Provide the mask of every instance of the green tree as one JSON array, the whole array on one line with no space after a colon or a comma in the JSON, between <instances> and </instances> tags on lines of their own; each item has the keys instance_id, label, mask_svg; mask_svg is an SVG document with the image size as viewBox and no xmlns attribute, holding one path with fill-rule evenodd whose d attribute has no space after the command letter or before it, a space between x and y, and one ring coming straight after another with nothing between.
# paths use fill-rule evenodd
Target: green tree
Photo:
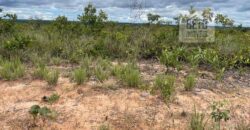
<instances>
[{"instance_id":1,"label":"green tree","mask_svg":"<svg viewBox=\"0 0 250 130\"><path fill-rule=\"evenodd\" d=\"M229 18L228 17L227 15L219 14L217 14L215 20L216 24L220 24L224 27L232 27L234 24L234 20L233 20Z\"/></svg>"},{"instance_id":2,"label":"green tree","mask_svg":"<svg viewBox=\"0 0 250 130\"><path fill-rule=\"evenodd\" d=\"M101 9L99 13L97 16L97 11L95 7L90 3L89 3L87 7L84 8L84 12L83 14L78 16L78 20L82 21L80 22L82 23L91 31L97 32L101 30L104 26L103 27L104 22L106 22L108 18L107 14L102 10Z\"/></svg>"},{"instance_id":3,"label":"green tree","mask_svg":"<svg viewBox=\"0 0 250 130\"><path fill-rule=\"evenodd\" d=\"M156 22L159 21L159 20L161 16L160 15L148 13L147 15L149 23L151 24Z\"/></svg>"},{"instance_id":4,"label":"green tree","mask_svg":"<svg viewBox=\"0 0 250 130\"><path fill-rule=\"evenodd\" d=\"M104 22L106 22L108 18L107 14L102 10L100 10L99 15L97 18L97 21L101 23Z\"/></svg>"},{"instance_id":5,"label":"green tree","mask_svg":"<svg viewBox=\"0 0 250 130\"><path fill-rule=\"evenodd\" d=\"M9 32L13 32L14 30L14 26L17 19L17 15L16 14L12 14L6 13L8 14L3 15L3 17L0 17L0 33L6 32L5 33ZM4 10L0 9L0 13Z\"/></svg>"},{"instance_id":6,"label":"green tree","mask_svg":"<svg viewBox=\"0 0 250 130\"><path fill-rule=\"evenodd\" d=\"M78 19L84 24L88 26L89 25L93 25L95 24L97 20L96 9L92 4L88 4L88 6L84 8L84 12L83 14L78 16Z\"/></svg>"},{"instance_id":7,"label":"green tree","mask_svg":"<svg viewBox=\"0 0 250 130\"><path fill-rule=\"evenodd\" d=\"M189 14L187 15L188 14L184 14L186 15L180 14L176 17L174 17L174 21L175 20L177 25L179 25L180 22L185 22L189 19L194 19L198 20L197 14L196 16L195 13L197 12L195 8L193 7L195 6L190 6L189 11L188 9Z\"/></svg>"}]
</instances>

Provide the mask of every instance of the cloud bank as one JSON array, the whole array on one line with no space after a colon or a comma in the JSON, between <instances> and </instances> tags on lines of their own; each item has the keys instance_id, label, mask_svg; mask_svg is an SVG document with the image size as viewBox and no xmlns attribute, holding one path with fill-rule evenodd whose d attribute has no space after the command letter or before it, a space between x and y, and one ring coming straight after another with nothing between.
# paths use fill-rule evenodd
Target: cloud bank
<instances>
[{"instance_id":1,"label":"cloud bank","mask_svg":"<svg viewBox=\"0 0 250 130\"><path fill-rule=\"evenodd\" d=\"M0 7L4 9L5 12L12 13L16 13L20 19L27 19L33 17L38 17L45 20L50 20L54 19L59 15L63 15L67 16L71 20L77 20L77 15L81 14L85 6L90 2L94 5L99 9L103 9L108 15L110 20L122 22L133 22L135 17L139 12L131 9L135 3L136 0L89 0L91 1L83 0L22 0L0 0ZM140 20L142 22L146 22L146 13L151 12L156 13L160 15L165 19L172 20L176 16L181 13L185 13L191 5L195 6L198 10L206 7L210 7L214 9L215 13L222 13L227 15L235 20L236 24L243 24L243 26L250 26L250 2L247 0L237 0L239 1L231 0L176 0L137 0L142 5L143 9L140 13L142 16Z\"/></svg>"}]
</instances>

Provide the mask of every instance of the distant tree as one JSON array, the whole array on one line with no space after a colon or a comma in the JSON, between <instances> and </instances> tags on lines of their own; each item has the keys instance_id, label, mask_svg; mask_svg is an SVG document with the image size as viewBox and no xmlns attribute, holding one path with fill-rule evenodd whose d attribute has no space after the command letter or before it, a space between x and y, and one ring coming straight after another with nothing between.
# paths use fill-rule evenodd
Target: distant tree
<instances>
[{"instance_id":1,"label":"distant tree","mask_svg":"<svg viewBox=\"0 0 250 130\"><path fill-rule=\"evenodd\" d=\"M195 8L193 7L195 6L190 6L189 11L188 9L189 14L184 14L186 15L181 14L176 17L173 18L176 22L177 25L179 25L179 23L185 21L185 22L189 19L194 19L199 20L199 19L195 13L197 12Z\"/></svg>"},{"instance_id":2,"label":"distant tree","mask_svg":"<svg viewBox=\"0 0 250 130\"><path fill-rule=\"evenodd\" d=\"M78 16L78 20L79 20L83 23L88 26L91 26L101 22L105 22L108 18L106 13L102 10L101 9L98 15L96 14L97 12L96 8L91 4L89 3L87 7L84 8L84 12L83 14Z\"/></svg>"},{"instance_id":3,"label":"distant tree","mask_svg":"<svg viewBox=\"0 0 250 130\"><path fill-rule=\"evenodd\" d=\"M100 10L99 15L97 18L97 21L100 22L106 22L108 18L107 14L102 10Z\"/></svg>"},{"instance_id":4,"label":"distant tree","mask_svg":"<svg viewBox=\"0 0 250 130\"><path fill-rule=\"evenodd\" d=\"M84 8L84 12L83 14L78 16L78 19L83 23L86 25L94 25L96 22L97 18L96 13L96 9L92 4L88 4L88 6Z\"/></svg>"},{"instance_id":5,"label":"distant tree","mask_svg":"<svg viewBox=\"0 0 250 130\"><path fill-rule=\"evenodd\" d=\"M233 20L229 18L228 17L227 15L219 14L217 14L215 20L216 24L220 24L224 27L232 27L234 24L234 20Z\"/></svg>"},{"instance_id":6,"label":"distant tree","mask_svg":"<svg viewBox=\"0 0 250 130\"><path fill-rule=\"evenodd\" d=\"M8 13L4 15L4 18L14 22L17 20L17 15L15 14L10 14Z\"/></svg>"},{"instance_id":7,"label":"distant tree","mask_svg":"<svg viewBox=\"0 0 250 130\"><path fill-rule=\"evenodd\" d=\"M0 19L0 33L6 32L5 33L9 32L13 32L14 30L14 26L17 19L17 15L16 14L12 14L6 13L8 14L3 15L3 19L1 16ZM0 9L0 13L1 12L4 10Z\"/></svg>"},{"instance_id":8,"label":"distant tree","mask_svg":"<svg viewBox=\"0 0 250 130\"><path fill-rule=\"evenodd\" d=\"M213 13L211 8L205 8L202 13L203 19L208 21L212 22L212 18L213 20L214 13Z\"/></svg>"},{"instance_id":9,"label":"distant tree","mask_svg":"<svg viewBox=\"0 0 250 130\"><path fill-rule=\"evenodd\" d=\"M0 13L3 11L0 7ZM0 17L0 21L2 19L1 15Z\"/></svg>"},{"instance_id":10,"label":"distant tree","mask_svg":"<svg viewBox=\"0 0 250 130\"><path fill-rule=\"evenodd\" d=\"M159 20L161 16L160 15L148 13L147 15L149 23L151 23L151 24L159 21Z\"/></svg>"},{"instance_id":11,"label":"distant tree","mask_svg":"<svg viewBox=\"0 0 250 130\"><path fill-rule=\"evenodd\" d=\"M67 28L67 27L69 23L67 17L63 16L59 16L55 19L54 23L53 23L56 28L56 29L61 31Z\"/></svg>"},{"instance_id":12,"label":"distant tree","mask_svg":"<svg viewBox=\"0 0 250 130\"><path fill-rule=\"evenodd\" d=\"M196 8L195 10L194 6L190 6L189 13L191 15L195 14L196 12Z\"/></svg>"},{"instance_id":13,"label":"distant tree","mask_svg":"<svg viewBox=\"0 0 250 130\"><path fill-rule=\"evenodd\" d=\"M78 15L78 20L85 25L86 29L92 32L99 32L104 26L104 22L106 22L108 18L107 14L102 10L100 10L97 16L97 11L95 7L91 4L89 3L87 7L84 8L84 13L82 15Z\"/></svg>"}]
</instances>

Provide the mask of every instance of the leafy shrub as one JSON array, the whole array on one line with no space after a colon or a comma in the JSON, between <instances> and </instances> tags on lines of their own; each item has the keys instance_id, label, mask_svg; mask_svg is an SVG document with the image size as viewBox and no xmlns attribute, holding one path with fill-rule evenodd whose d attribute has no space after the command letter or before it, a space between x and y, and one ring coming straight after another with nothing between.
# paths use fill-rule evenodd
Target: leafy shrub
<instances>
[{"instance_id":1,"label":"leafy shrub","mask_svg":"<svg viewBox=\"0 0 250 130\"><path fill-rule=\"evenodd\" d=\"M185 52L185 48L179 47L181 48L176 48L172 50L168 49L167 48L164 52L163 50L161 57L160 55L160 59L161 63L162 63L168 67L173 67L179 69L181 68L181 62L186 60Z\"/></svg>"},{"instance_id":2,"label":"leafy shrub","mask_svg":"<svg viewBox=\"0 0 250 130\"><path fill-rule=\"evenodd\" d=\"M38 65L38 66L35 71L34 70L33 77L36 79L46 79L47 75L48 75L49 71L46 67L45 65L42 64Z\"/></svg>"},{"instance_id":3,"label":"leafy shrub","mask_svg":"<svg viewBox=\"0 0 250 130\"><path fill-rule=\"evenodd\" d=\"M84 83L84 81L86 81L88 75L87 74L87 70L82 68L78 68L80 69L75 69L72 75L73 76L73 80L78 84L76 85L80 85Z\"/></svg>"},{"instance_id":4,"label":"leafy shrub","mask_svg":"<svg viewBox=\"0 0 250 130\"><path fill-rule=\"evenodd\" d=\"M211 106L212 109L211 116L214 121L218 123L217 125L219 130L220 129L221 123L222 120L226 121L225 122L229 120L230 118L230 111L225 107L226 103L226 101L222 101L224 102L213 102L213 104Z\"/></svg>"},{"instance_id":5,"label":"leafy shrub","mask_svg":"<svg viewBox=\"0 0 250 130\"><path fill-rule=\"evenodd\" d=\"M40 116L45 119L47 118L51 119L55 119L57 117L57 113L54 111L46 107L41 107L38 105L35 105L31 106L31 107L29 111L29 115L30 113L34 118L34 119L38 117L39 116Z\"/></svg>"},{"instance_id":6,"label":"leafy shrub","mask_svg":"<svg viewBox=\"0 0 250 130\"><path fill-rule=\"evenodd\" d=\"M187 76L185 80L184 85L186 91L190 91L194 88L196 83L195 76L196 75L191 74Z\"/></svg>"},{"instance_id":7,"label":"leafy shrub","mask_svg":"<svg viewBox=\"0 0 250 130\"><path fill-rule=\"evenodd\" d=\"M54 86L57 84L59 76L59 71L58 70L54 70L54 71L49 72L47 76L46 77L46 81L47 81L49 85Z\"/></svg>"},{"instance_id":8,"label":"leafy shrub","mask_svg":"<svg viewBox=\"0 0 250 130\"><path fill-rule=\"evenodd\" d=\"M12 61L3 61L2 66L2 68L0 68L0 75L3 79L10 80L14 80L23 76L24 76L25 70L25 68L20 61L21 60L12 60L14 61L10 60Z\"/></svg>"},{"instance_id":9,"label":"leafy shrub","mask_svg":"<svg viewBox=\"0 0 250 130\"><path fill-rule=\"evenodd\" d=\"M172 95L175 91L174 85L175 81L175 77L174 76L166 75L158 75L155 80L155 85L157 88L158 89L161 91L161 94L165 101L169 101Z\"/></svg>"},{"instance_id":10,"label":"leafy shrub","mask_svg":"<svg viewBox=\"0 0 250 130\"><path fill-rule=\"evenodd\" d=\"M194 110L194 113L192 113L190 122L189 124L190 130L205 130L207 122L207 120L205 120L205 114L203 113L199 113L196 111L196 107Z\"/></svg>"},{"instance_id":11,"label":"leafy shrub","mask_svg":"<svg viewBox=\"0 0 250 130\"><path fill-rule=\"evenodd\" d=\"M16 35L11 39L6 41L4 45L4 48L10 51L25 49L31 44L32 40L30 37L28 37L20 35Z\"/></svg>"}]
</instances>

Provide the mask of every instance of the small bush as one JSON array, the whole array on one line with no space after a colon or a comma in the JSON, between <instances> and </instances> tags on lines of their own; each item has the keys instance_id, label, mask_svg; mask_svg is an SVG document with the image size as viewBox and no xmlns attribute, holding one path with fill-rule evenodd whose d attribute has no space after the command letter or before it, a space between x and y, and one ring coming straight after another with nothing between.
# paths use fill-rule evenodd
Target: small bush
<instances>
[{"instance_id":1,"label":"small bush","mask_svg":"<svg viewBox=\"0 0 250 130\"><path fill-rule=\"evenodd\" d=\"M201 113L197 113L196 109L194 109L194 113L192 113L190 122L189 126L190 124L189 128L190 126L190 130L205 130L207 122L207 120L205 120L205 114Z\"/></svg>"},{"instance_id":2,"label":"small bush","mask_svg":"<svg viewBox=\"0 0 250 130\"><path fill-rule=\"evenodd\" d=\"M46 67L45 65L38 65L37 69L34 71L33 76L35 79L46 79L47 76L49 71Z\"/></svg>"},{"instance_id":3,"label":"small bush","mask_svg":"<svg viewBox=\"0 0 250 130\"><path fill-rule=\"evenodd\" d=\"M3 61L2 66L2 68L0 68L0 75L3 79L8 80L14 80L18 78L23 77L25 72L25 68L23 64L19 61L21 60L16 60L12 61Z\"/></svg>"},{"instance_id":4,"label":"small bush","mask_svg":"<svg viewBox=\"0 0 250 130\"><path fill-rule=\"evenodd\" d=\"M46 107L41 107L38 105L34 105L30 108L29 113L30 114L34 117L34 119L38 117L39 116L45 119L47 118L51 119L55 119L57 117L57 113L54 111Z\"/></svg>"},{"instance_id":5,"label":"small bush","mask_svg":"<svg viewBox=\"0 0 250 130\"><path fill-rule=\"evenodd\" d=\"M78 84L76 85L81 85L82 84L86 81L87 77L87 73L86 69L78 68L80 69L75 69L72 75L73 77L72 76L73 80Z\"/></svg>"},{"instance_id":6,"label":"small bush","mask_svg":"<svg viewBox=\"0 0 250 130\"><path fill-rule=\"evenodd\" d=\"M165 65L167 66L165 67L173 67L179 69L177 70L181 69L181 62L186 60L185 54L186 52L185 53L185 48L180 47L178 48L174 48L173 50L167 49L164 51L163 51L161 56L160 57L160 62Z\"/></svg>"},{"instance_id":7,"label":"small bush","mask_svg":"<svg viewBox=\"0 0 250 130\"><path fill-rule=\"evenodd\" d=\"M156 78L155 82L155 86L161 91L161 95L162 95L165 101L169 101L172 95L175 91L174 85L175 81L175 77L174 76L166 75L158 75Z\"/></svg>"},{"instance_id":8,"label":"small bush","mask_svg":"<svg viewBox=\"0 0 250 130\"><path fill-rule=\"evenodd\" d=\"M190 91L193 90L194 86L195 87L196 82L195 75L191 74L187 76L185 80L184 85L186 91Z\"/></svg>"},{"instance_id":9,"label":"small bush","mask_svg":"<svg viewBox=\"0 0 250 130\"><path fill-rule=\"evenodd\" d=\"M54 86L57 84L59 76L59 71L55 70L49 73L48 74L46 77L46 81L47 81L49 85Z\"/></svg>"},{"instance_id":10,"label":"small bush","mask_svg":"<svg viewBox=\"0 0 250 130\"><path fill-rule=\"evenodd\" d=\"M227 101L221 101L217 102L213 102L213 104L211 106L212 110L211 115L212 118L217 124L218 129L220 129L221 125L221 121L223 121L224 119L225 122L229 120L230 118L230 110L226 107Z\"/></svg>"}]
</instances>

